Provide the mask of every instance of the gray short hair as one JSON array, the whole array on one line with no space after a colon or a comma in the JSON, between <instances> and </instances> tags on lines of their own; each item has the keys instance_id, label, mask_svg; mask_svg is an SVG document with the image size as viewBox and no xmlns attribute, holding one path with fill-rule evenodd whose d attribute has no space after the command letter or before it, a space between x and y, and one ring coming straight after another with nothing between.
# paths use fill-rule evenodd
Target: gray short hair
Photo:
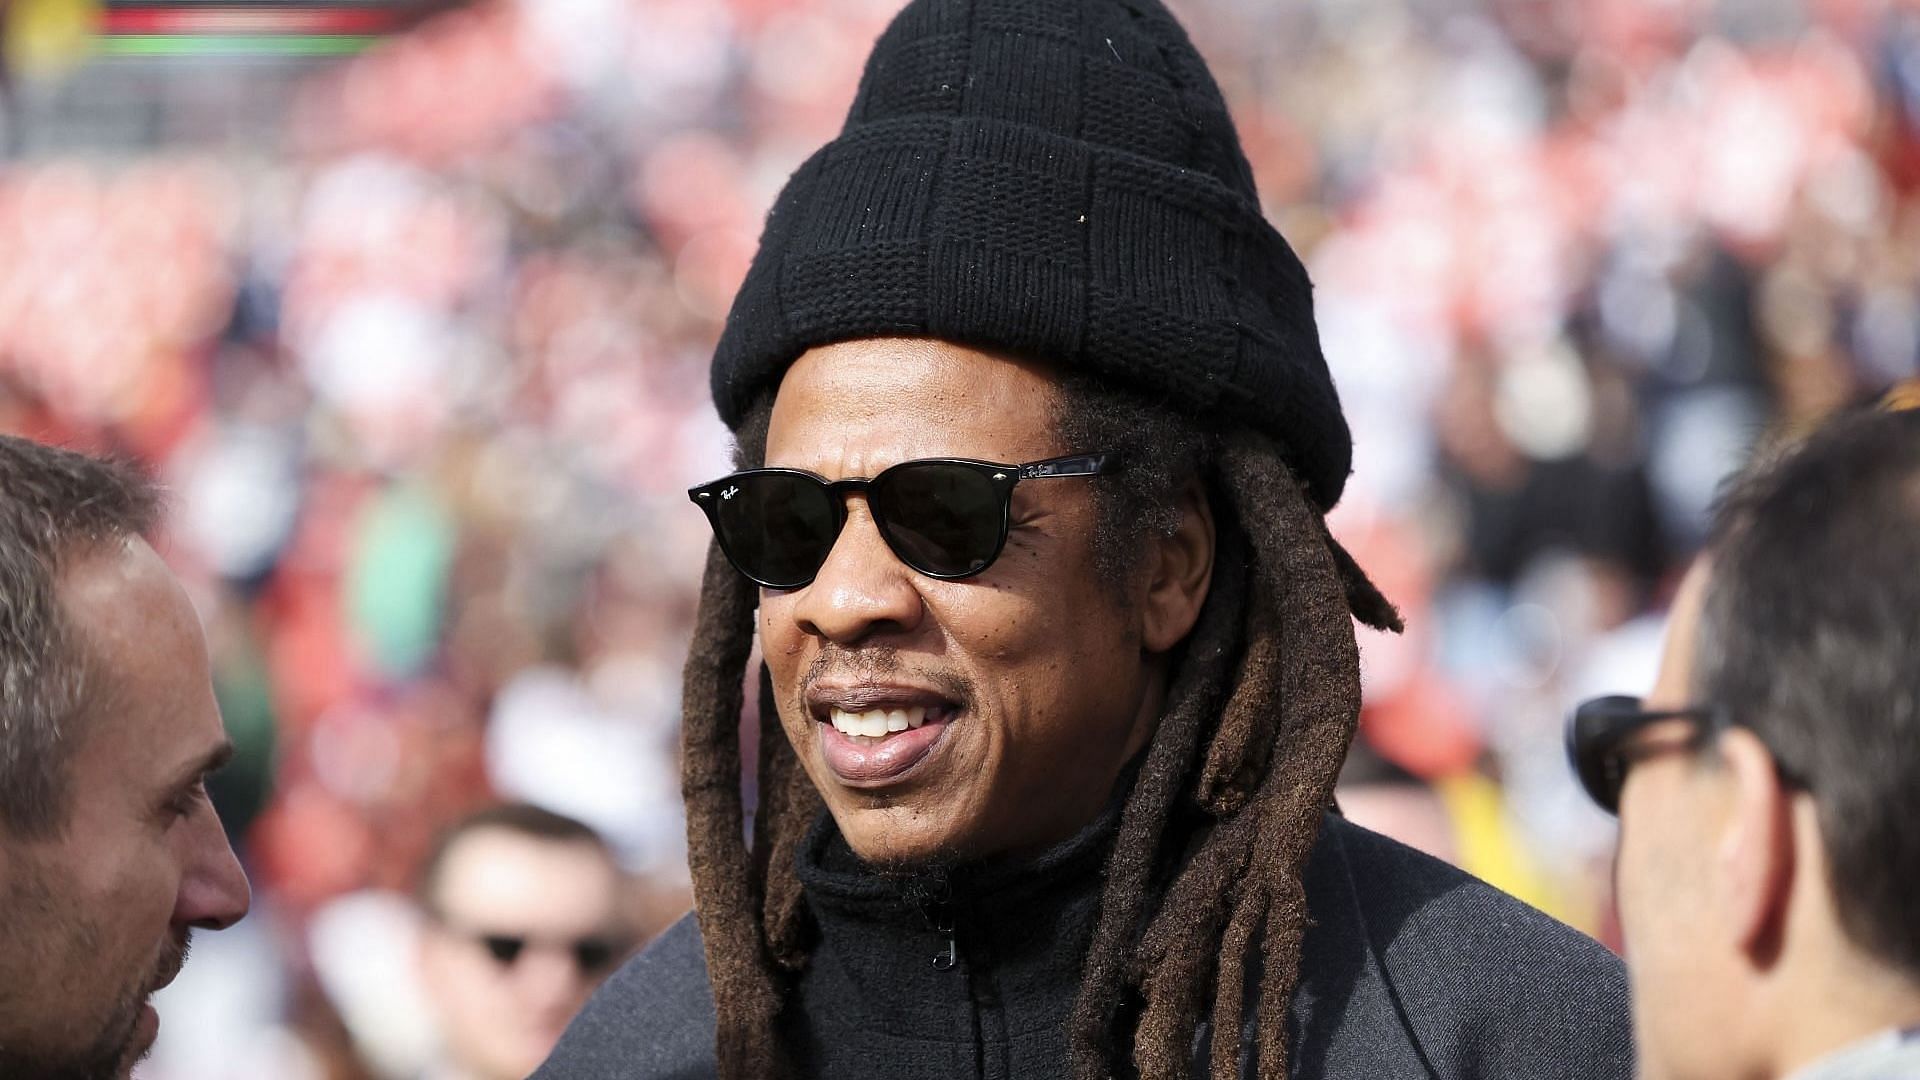
<instances>
[{"instance_id":1,"label":"gray short hair","mask_svg":"<svg viewBox=\"0 0 1920 1080\"><path fill-rule=\"evenodd\" d=\"M0 434L0 826L17 835L35 837L57 833L66 820L66 770L76 739L72 723L85 697L86 666L82 652L70 634L55 585L63 563L106 542L145 535L156 521L159 503L156 487L135 467Z\"/></svg>"}]
</instances>

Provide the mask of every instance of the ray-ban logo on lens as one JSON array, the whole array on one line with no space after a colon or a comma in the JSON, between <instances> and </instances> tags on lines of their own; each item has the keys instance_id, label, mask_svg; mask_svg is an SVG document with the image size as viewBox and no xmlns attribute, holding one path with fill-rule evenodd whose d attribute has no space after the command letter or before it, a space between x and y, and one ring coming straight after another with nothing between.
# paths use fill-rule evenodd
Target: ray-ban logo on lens
<instances>
[{"instance_id":1,"label":"ray-ban logo on lens","mask_svg":"<svg viewBox=\"0 0 1920 1080\"><path fill-rule=\"evenodd\" d=\"M730 486L721 492L723 500L729 500L735 496L739 490L737 486Z\"/></svg>"}]
</instances>

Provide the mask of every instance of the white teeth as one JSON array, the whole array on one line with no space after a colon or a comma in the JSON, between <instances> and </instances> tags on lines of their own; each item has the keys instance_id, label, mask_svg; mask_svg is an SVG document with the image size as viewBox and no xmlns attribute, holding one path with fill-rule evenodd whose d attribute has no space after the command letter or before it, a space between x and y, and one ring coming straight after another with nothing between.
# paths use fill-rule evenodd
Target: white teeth
<instances>
[{"instance_id":1,"label":"white teeth","mask_svg":"<svg viewBox=\"0 0 1920 1080\"><path fill-rule=\"evenodd\" d=\"M831 709L829 719L835 729L846 735L874 738L881 738L891 733L918 728L924 724L927 710L924 706L911 708L887 710L875 709L859 713L852 713L839 708Z\"/></svg>"}]
</instances>

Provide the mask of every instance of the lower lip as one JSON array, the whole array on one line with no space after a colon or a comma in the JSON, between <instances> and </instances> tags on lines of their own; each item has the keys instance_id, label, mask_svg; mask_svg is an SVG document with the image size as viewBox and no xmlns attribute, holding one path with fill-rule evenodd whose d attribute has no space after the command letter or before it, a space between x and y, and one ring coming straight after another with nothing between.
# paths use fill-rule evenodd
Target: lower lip
<instances>
[{"instance_id":1,"label":"lower lip","mask_svg":"<svg viewBox=\"0 0 1920 1080\"><path fill-rule=\"evenodd\" d=\"M928 721L919 727L891 734L880 740L858 739L845 735L829 723L821 722L821 749L826 765L843 784L857 788L876 788L892 785L908 779L936 750L951 723L951 718Z\"/></svg>"}]
</instances>

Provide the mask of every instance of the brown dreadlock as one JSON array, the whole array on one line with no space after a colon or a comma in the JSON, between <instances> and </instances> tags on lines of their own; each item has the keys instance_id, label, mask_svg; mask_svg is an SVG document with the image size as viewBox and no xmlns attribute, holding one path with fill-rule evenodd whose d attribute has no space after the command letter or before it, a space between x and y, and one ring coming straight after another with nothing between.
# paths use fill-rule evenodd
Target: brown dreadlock
<instances>
[{"instance_id":1,"label":"brown dreadlock","mask_svg":"<svg viewBox=\"0 0 1920 1080\"><path fill-rule=\"evenodd\" d=\"M1271 440L1242 430L1226 438L1205 470L1218 524L1215 574L1208 599L1173 673L1167 705L1124 808L1071 1028L1071 1069L1080 1080L1110 1077L1127 1054L1142 1078L1188 1078L1201 1023L1211 1020L1210 1073L1237 1076L1243 1018L1254 1009L1257 1075L1265 1080L1287 1075L1286 1023L1308 916L1301 874L1357 721L1361 695L1352 619L1398 631L1399 617L1337 544ZM765 668L760 671L760 800L751 852L744 840L738 726L753 632L754 587L733 570L716 545L710 549L684 687L684 776L691 869L716 1011L718 1072L729 1080L793 1076L794 1065L778 1034L781 1005L811 945L795 868L797 845L823 807L781 730ZM770 403L764 401L739 428L742 462L762 461Z\"/></svg>"}]
</instances>

